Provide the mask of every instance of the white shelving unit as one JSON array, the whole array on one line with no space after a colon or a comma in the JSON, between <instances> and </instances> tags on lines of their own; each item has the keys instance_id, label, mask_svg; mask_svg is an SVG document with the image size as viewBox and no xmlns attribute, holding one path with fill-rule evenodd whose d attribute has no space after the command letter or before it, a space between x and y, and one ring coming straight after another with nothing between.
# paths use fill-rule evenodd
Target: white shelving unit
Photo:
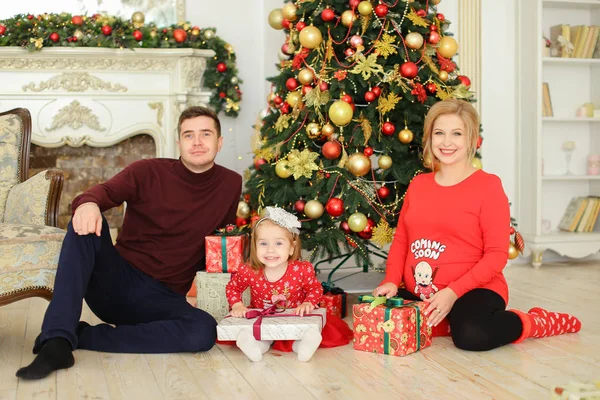
<instances>
[{"instance_id":1,"label":"white shelving unit","mask_svg":"<svg viewBox=\"0 0 600 400\"><path fill-rule=\"evenodd\" d=\"M581 25L600 25L600 0L519 0L518 5L518 127L519 131L518 160L518 184L519 190L518 207L519 229L532 253L532 266L541 267L543 251L552 250L563 256L578 258L587 256L600 251L600 233L571 233L558 231L557 226L571 198L575 196L600 195L600 176L586 175L587 155L600 153L600 118L576 118L576 109L590 102L600 109L600 59L580 59L543 57L542 36L550 37L550 27L558 24ZM543 102L542 88L544 82L548 82L554 117L542 117ZM570 164L573 175L566 175L567 161L561 147L565 140L575 141L575 147ZM548 220L551 227L550 231L544 231L542 226L547 225Z\"/></svg>"}]
</instances>

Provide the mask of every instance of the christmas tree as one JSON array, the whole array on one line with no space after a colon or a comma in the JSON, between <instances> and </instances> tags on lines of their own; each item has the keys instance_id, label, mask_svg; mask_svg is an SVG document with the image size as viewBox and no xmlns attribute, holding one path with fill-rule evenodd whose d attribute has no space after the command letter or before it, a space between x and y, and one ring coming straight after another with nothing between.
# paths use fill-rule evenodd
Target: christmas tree
<instances>
[{"instance_id":1,"label":"christmas tree","mask_svg":"<svg viewBox=\"0 0 600 400\"><path fill-rule=\"evenodd\" d=\"M259 123L260 132L254 143L254 164L247 172L245 200L238 209L238 224L252 223L265 206L276 205L296 214L302 222L303 248L311 252L311 259L321 259L354 252L360 264L368 263L368 248L372 243L380 248L392 241L392 228L396 225L405 192L411 180L419 173L425 171L421 150L423 124L426 113L433 104L448 97L471 99L469 78L459 75L453 58L459 46L448 31L449 21L435 9L440 0L361 1L357 0L297 0L272 11L269 16L270 27L283 30L286 35L280 56L279 75L268 79L272 84L267 109Z\"/></svg>"}]
</instances>

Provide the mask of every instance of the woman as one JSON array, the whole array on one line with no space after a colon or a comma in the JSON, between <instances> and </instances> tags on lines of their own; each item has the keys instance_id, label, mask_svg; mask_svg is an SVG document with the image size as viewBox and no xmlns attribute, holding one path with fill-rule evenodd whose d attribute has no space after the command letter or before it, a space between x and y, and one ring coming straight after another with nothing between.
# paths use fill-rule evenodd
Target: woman
<instances>
[{"instance_id":1,"label":"woman","mask_svg":"<svg viewBox=\"0 0 600 400\"><path fill-rule=\"evenodd\" d=\"M489 350L510 343L518 343L529 337L542 337L580 331L581 322L573 316L549 312L540 308L533 308L527 313L516 310L506 310L508 299L508 287L502 272L508 259L510 221L509 204L498 177L471 166L479 137L479 119L476 110L466 101L450 98L435 104L427 114L424 125L423 145L425 166L434 171L415 177L408 188L387 263L385 280L372 294L390 297L396 295L411 300L423 300L429 304L424 312L428 317L429 325L435 327L447 317L455 345L461 349L479 351ZM402 281L406 289L397 290Z\"/></svg>"}]
</instances>

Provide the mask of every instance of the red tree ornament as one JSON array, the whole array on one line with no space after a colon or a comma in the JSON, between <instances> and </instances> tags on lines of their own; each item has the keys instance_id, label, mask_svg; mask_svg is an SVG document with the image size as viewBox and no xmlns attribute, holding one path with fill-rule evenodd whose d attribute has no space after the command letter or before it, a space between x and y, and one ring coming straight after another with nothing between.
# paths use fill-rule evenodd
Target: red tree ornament
<instances>
[{"instance_id":1,"label":"red tree ornament","mask_svg":"<svg viewBox=\"0 0 600 400\"><path fill-rule=\"evenodd\" d=\"M378 86L376 86L371 89L371 91L377 96L375 97L379 97L381 94L381 88Z\"/></svg>"},{"instance_id":2,"label":"red tree ornament","mask_svg":"<svg viewBox=\"0 0 600 400\"><path fill-rule=\"evenodd\" d=\"M306 23L302 21L298 21L300 22L296 23L296 30L299 32L306 27Z\"/></svg>"},{"instance_id":3,"label":"red tree ornament","mask_svg":"<svg viewBox=\"0 0 600 400\"><path fill-rule=\"evenodd\" d=\"M335 17L335 12L331 9L327 8L323 10L321 14L321 17L323 21L328 22L332 21Z\"/></svg>"},{"instance_id":4,"label":"red tree ornament","mask_svg":"<svg viewBox=\"0 0 600 400\"><path fill-rule=\"evenodd\" d=\"M323 145L322 149L322 153L324 157L330 160L333 160L338 158L341 154L342 149L341 148L340 144L335 141L328 141Z\"/></svg>"},{"instance_id":5,"label":"red tree ornament","mask_svg":"<svg viewBox=\"0 0 600 400\"><path fill-rule=\"evenodd\" d=\"M477 140L477 149L479 149L481 147L483 139L480 135ZM515 232L511 232L511 234L513 233ZM514 228L513 229L514 231Z\"/></svg>"},{"instance_id":6,"label":"red tree ornament","mask_svg":"<svg viewBox=\"0 0 600 400\"><path fill-rule=\"evenodd\" d=\"M264 159L262 158L258 158L254 160L254 166L257 170L262 169L260 168L268 162Z\"/></svg>"},{"instance_id":7,"label":"red tree ornament","mask_svg":"<svg viewBox=\"0 0 600 400\"><path fill-rule=\"evenodd\" d=\"M297 212L302 213L304 210L306 202L303 200L297 200L294 204L294 208Z\"/></svg>"},{"instance_id":8,"label":"red tree ornament","mask_svg":"<svg viewBox=\"0 0 600 400\"><path fill-rule=\"evenodd\" d=\"M390 136L394 134L395 130L395 126L393 123L389 122L385 122L382 126L382 133L385 135Z\"/></svg>"},{"instance_id":9,"label":"red tree ornament","mask_svg":"<svg viewBox=\"0 0 600 400\"><path fill-rule=\"evenodd\" d=\"M323 81L322 80L319 84L319 87L322 92L328 90L329 88L329 84L327 82Z\"/></svg>"},{"instance_id":10,"label":"red tree ornament","mask_svg":"<svg viewBox=\"0 0 600 400\"><path fill-rule=\"evenodd\" d=\"M292 91L296 89L299 85L298 81L295 78L291 77L292 78L288 78L286 82L286 88L290 91Z\"/></svg>"},{"instance_id":11,"label":"red tree ornament","mask_svg":"<svg viewBox=\"0 0 600 400\"><path fill-rule=\"evenodd\" d=\"M374 101L378 97L372 92L374 91L367 91L364 96L365 101L369 102L369 103Z\"/></svg>"},{"instance_id":12,"label":"red tree ornament","mask_svg":"<svg viewBox=\"0 0 600 400\"><path fill-rule=\"evenodd\" d=\"M440 13L437 13L436 16L437 19L442 22L445 21L445 17L444 14Z\"/></svg>"},{"instance_id":13,"label":"red tree ornament","mask_svg":"<svg viewBox=\"0 0 600 400\"><path fill-rule=\"evenodd\" d=\"M363 231L357 233L358 236L366 240L370 239L372 237L373 233L373 229L376 225L375 222L372 218L368 218L367 221L367 225L364 229Z\"/></svg>"},{"instance_id":14,"label":"red tree ornament","mask_svg":"<svg viewBox=\"0 0 600 400\"><path fill-rule=\"evenodd\" d=\"M440 36L438 32L436 31L431 31L428 38L428 43L432 44L436 44L439 43L440 39Z\"/></svg>"},{"instance_id":15,"label":"red tree ornament","mask_svg":"<svg viewBox=\"0 0 600 400\"><path fill-rule=\"evenodd\" d=\"M425 17L427 14L426 10L422 9L420 9L416 12L419 17Z\"/></svg>"},{"instance_id":16,"label":"red tree ornament","mask_svg":"<svg viewBox=\"0 0 600 400\"><path fill-rule=\"evenodd\" d=\"M463 85L468 89L470 87L471 83L470 79L466 76L464 75L459 75L458 78Z\"/></svg>"},{"instance_id":17,"label":"red tree ornament","mask_svg":"<svg viewBox=\"0 0 600 400\"><path fill-rule=\"evenodd\" d=\"M430 94L435 94L437 90L437 87L435 83L431 82L425 85L425 87L426 91Z\"/></svg>"},{"instance_id":18,"label":"red tree ornament","mask_svg":"<svg viewBox=\"0 0 600 400\"><path fill-rule=\"evenodd\" d=\"M342 221L339 226L342 231L346 234L350 234L351 232L351 230L347 221Z\"/></svg>"},{"instance_id":19,"label":"red tree ornament","mask_svg":"<svg viewBox=\"0 0 600 400\"><path fill-rule=\"evenodd\" d=\"M372 156L374 153L374 151L372 147L365 147L364 151L363 149L363 154L368 157Z\"/></svg>"},{"instance_id":20,"label":"red tree ornament","mask_svg":"<svg viewBox=\"0 0 600 400\"><path fill-rule=\"evenodd\" d=\"M383 186L377 190L378 196L382 199L386 199L390 194L390 190L388 187L384 186Z\"/></svg>"},{"instance_id":21,"label":"red tree ornament","mask_svg":"<svg viewBox=\"0 0 600 400\"><path fill-rule=\"evenodd\" d=\"M345 102L351 105L353 104L353 100L352 96L351 96L347 94L343 94L340 99Z\"/></svg>"},{"instance_id":22,"label":"red tree ornament","mask_svg":"<svg viewBox=\"0 0 600 400\"><path fill-rule=\"evenodd\" d=\"M388 7L384 4L378 4L375 8L375 13L379 18L383 18L387 15L388 11Z\"/></svg>"},{"instance_id":23,"label":"red tree ornament","mask_svg":"<svg viewBox=\"0 0 600 400\"><path fill-rule=\"evenodd\" d=\"M338 198L330 198L326 204L326 210L328 214L334 217L338 217L342 215L344 211L344 201Z\"/></svg>"},{"instance_id":24,"label":"red tree ornament","mask_svg":"<svg viewBox=\"0 0 600 400\"><path fill-rule=\"evenodd\" d=\"M409 61L402 64L400 68L400 72L402 76L408 79L412 79L416 77L418 73L418 68L416 64L412 62Z\"/></svg>"}]
</instances>

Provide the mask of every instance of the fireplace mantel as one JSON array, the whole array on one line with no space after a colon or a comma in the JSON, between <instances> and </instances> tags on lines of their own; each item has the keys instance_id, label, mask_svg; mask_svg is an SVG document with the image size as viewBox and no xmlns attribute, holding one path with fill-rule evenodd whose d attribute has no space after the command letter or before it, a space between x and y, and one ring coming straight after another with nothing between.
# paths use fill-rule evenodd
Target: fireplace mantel
<instances>
[{"instance_id":1,"label":"fireplace mantel","mask_svg":"<svg viewBox=\"0 0 600 400\"><path fill-rule=\"evenodd\" d=\"M5 47L0 49L0 111L24 106L32 113L32 142L42 147L79 146L86 144L95 147L110 146L134 135L143 133L151 135L155 140L158 157L177 157L176 137L178 116L182 110L191 105L207 105L211 93L201 86L207 59L214 56L213 50L173 49L50 48L32 53L20 48Z\"/></svg>"}]
</instances>

